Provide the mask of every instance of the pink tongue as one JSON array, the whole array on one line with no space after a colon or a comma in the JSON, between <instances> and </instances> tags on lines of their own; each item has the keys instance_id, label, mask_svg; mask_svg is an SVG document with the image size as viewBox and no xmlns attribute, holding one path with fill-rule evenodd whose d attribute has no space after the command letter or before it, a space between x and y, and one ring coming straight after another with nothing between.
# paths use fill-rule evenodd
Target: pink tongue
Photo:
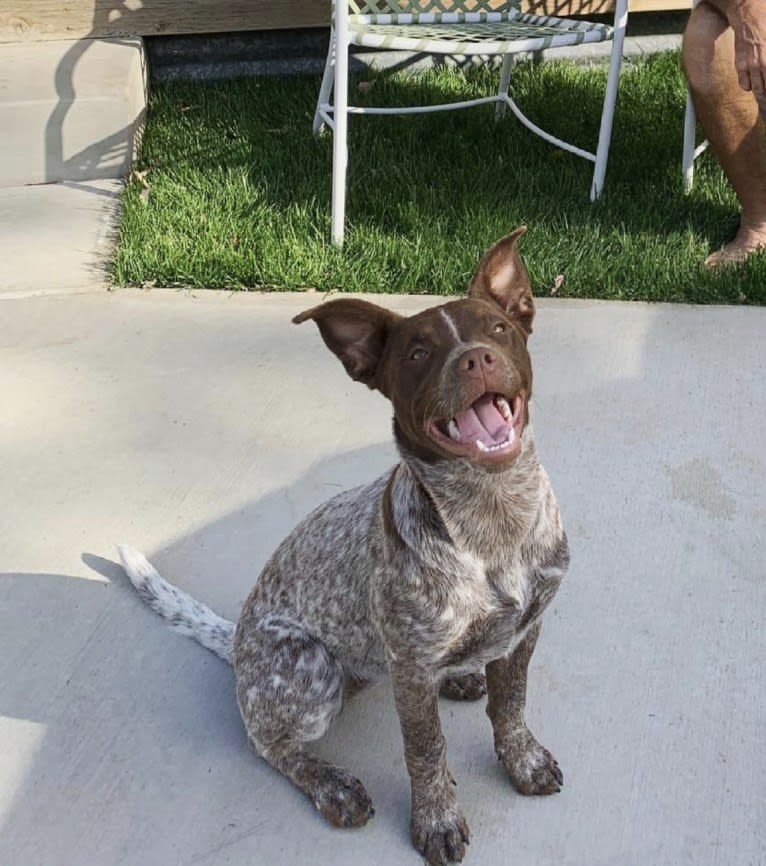
<instances>
[{"instance_id":1,"label":"pink tongue","mask_svg":"<svg viewBox=\"0 0 766 866\"><path fill-rule=\"evenodd\" d=\"M459 431L461 441L473 442L478 439L485 444L490 445L502 442L507 436L510 425L502 416L494 403L493 395L485 394L464 411L455 416Z\"/></svg>"}]
</instances>

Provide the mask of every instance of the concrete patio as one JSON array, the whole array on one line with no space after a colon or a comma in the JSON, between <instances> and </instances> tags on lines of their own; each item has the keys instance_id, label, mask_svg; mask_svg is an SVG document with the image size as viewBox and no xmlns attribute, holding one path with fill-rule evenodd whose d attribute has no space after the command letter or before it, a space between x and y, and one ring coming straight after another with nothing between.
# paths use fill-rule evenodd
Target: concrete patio
<instances>
[{"instance_id":1,"label":"concrete patio","mask_svg":"<svg viewBox=\"0 0 766 866\"><path fill-rule=\"evenodd\" d=\"M408 791L397 720L386 683L357 698L319 749L360 775L375 801L377 817L360 832L326 827L309 803L249 751L234 699L232 673L222 661L171 630L139 602L115 560L115 544L124 540L146 551L168 578L233 619L274 544L312 507L341 489L372 478L394 462L386 401L349 381L312 326L293 327L289 318L321 296L122 291L0 300L0 863L22 866L292 866L296 864L387 866L420 862L408 840ZM558 301L541 301L531 347L536 366L535 424L543 458L558 494L572 544L573 566L545 622L530 678L527 721L565 770L565 788L555 797L527 800L512 791L493 757L490 727L481 705L441 704L450 765L474 836L465 862L477 866L757 866L766 863L766 704L763 660L766 656L766 432L766 310ZM384 302L401 311L415 311L436 299L397 297Z\"/></svg>"}]
</instances>

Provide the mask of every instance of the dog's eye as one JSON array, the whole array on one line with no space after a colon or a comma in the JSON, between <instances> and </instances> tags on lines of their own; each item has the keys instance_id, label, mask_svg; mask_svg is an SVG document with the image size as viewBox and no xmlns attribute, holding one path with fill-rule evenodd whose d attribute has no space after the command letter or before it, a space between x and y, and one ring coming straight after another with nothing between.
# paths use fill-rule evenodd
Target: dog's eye
<instances>
[{"instance_id":1,"label":"dog's eye","mask_svg":"<svg viewBox=\"0 0 766 866\"><path fill-rule=\"evenodd\" d=\"M421 347L415 349L411 352L409 356L410 360L417 361L426 359L428 356L428 352Z\"/></svg>"},{"instance_id":2,"label":"dog's eye","mask_svg":"<svg viewBox=\"0 0 766 866\"><path fill-rule=\"evenodd\" d=\"M493 325L492 329L493 333L502 333L506 331L506 325L502 322L498 321Z\"/></svg>"}]
</instances>

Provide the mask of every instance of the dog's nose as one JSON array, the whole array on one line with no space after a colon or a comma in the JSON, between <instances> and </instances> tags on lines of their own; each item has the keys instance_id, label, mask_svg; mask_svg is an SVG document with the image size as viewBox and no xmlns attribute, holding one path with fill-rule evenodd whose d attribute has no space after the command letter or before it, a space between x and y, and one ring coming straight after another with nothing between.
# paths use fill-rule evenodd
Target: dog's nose
<instances>
[{"instance_id":1,"label":"dog's nose","mask_svg":"<svg viewBox=\"0 0 766 866\"><path fill-rule=\"evenodd\" d=\"M485 373L491 372L494 368L496 364L496 359L492 352L485 348L477 348L468 351L461 355L458 361L458 370L462 373L466 374L470 377L483 377Z\"/></svg>"}]
</instances>

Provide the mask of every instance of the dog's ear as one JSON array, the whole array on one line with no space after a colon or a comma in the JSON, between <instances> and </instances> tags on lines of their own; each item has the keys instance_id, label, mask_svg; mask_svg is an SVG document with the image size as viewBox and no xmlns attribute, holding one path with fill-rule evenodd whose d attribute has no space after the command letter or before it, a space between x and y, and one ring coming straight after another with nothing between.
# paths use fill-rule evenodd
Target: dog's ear
<instances>
[{"instance_id":1,"label":"dog's ear","mask_svg":"<svg viewBox=\"0 0 766 866\"><path fill-rule=\"evenodd\" d=\"M316 322L326 345L340 360L351 378L366 383L371 389L376 387L376 374L391 327L403 317L369 302L353 299L338 299L320 305L297 315L292 320L296 325L311 318Z\"/></svg>"},{"instance_id":2,"label":"dog's ear","mask_svg":"<svg viewBox=\"0 0 766 866\"><path fill-rule=\"evenodd\" d=\"M469 297L481 299L496 304L511 318L516 320L528 336L532 331L532 326L535 310L529 275L517 248L518 239L527 231L526 226L522 226L496 242L485 254L479 263L470 283L468 291Z\"/></svg>"}]
</instances>

